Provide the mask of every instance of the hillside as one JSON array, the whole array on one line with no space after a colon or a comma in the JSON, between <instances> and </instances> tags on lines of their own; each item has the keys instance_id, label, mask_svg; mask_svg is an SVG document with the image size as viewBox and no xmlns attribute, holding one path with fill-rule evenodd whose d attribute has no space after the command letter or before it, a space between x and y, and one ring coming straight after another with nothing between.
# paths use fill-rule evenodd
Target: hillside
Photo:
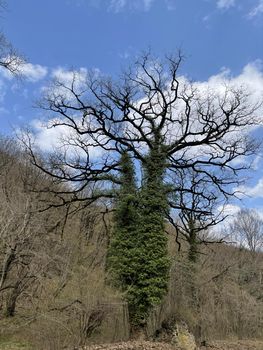
<instances>
[{"instance_id":1,"label":"hillside","mask_svg":"<svg viewBox=\"0 0 263 350\"><path fill-rule=\"evenodd\" d=\"M57 185L31 168L19 152L10 152L9 145L5 144L6 150L0 154L1 165L1 204L0 208L1 226L0 257L1 274L0 285L0 337L3 349L12 349L9 340L18 344L31 344L32 349L54 350L89 344L87 349L117 349L112 345L99 346L91 344L112 343L128 341L130 328L127 305L121 293L107 283L107 274L105 270L107 248L112 224L111 216L104 213L101 205L79 208L75 203L70 206L42 211L46 201L56 200L46 189ZM188 261L188 245L182 241L179 252L173 229L168 226L169 238L169 253L172 264L168 294L161 305L153 310L147 324L147 337L163 342L169 341L169 335L177 323L183 322L195 336L197 340L216 345L205 348L230 350L239 349L263 349L261 343L247 342L243 343L242 339L263 339L263 299L262 288L263 254L255 253L223 244L213 244L202 247L196 265ZM116 347L120 349L169 349L169 344L151 343L133 344L128 342ZM240 339L237 343L212 343L216 339Z\"/></svg>"}]
</instances>

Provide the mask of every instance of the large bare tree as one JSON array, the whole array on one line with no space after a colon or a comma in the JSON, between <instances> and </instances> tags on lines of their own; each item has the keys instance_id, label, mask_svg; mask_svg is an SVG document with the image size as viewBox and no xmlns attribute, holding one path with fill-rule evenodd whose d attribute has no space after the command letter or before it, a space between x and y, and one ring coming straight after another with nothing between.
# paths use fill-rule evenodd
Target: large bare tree
<instances>
[{"instance_id":1,"label":"large bare tree","mask_svg":"<svg viewBox=\"0 0 263 350\"><path fill-rule=\"evenodd\" d=\"M248 128L257 122L256 111L260 104L251 105L248 93L243 88L226 87L222 93L211 89L204 90L180 77L179 68L182 62L182 56L170 57L162 62L147 53L141 57L115 81L96 72L85 74L74 71L66 77L53 82L40 103L40 107L46 111L49 119L48 127L63 130L62 147L45 160L39 161L30 138L25 142L31 155L32 162L46 173L53 176L54 180L66 183L71 182L71 200L92 201L101 197L111 197L113 193L101 189L109 189L112 183L118 182L116 174L119 170L119 156L123 150L129 151L133 158L145 169L151 164L162 170L160 176L170 174L174 178L182 178L185 172L191 172L197 175L218 193L226 197L233 195L232 187L240 182L239 171L249 168L249 157L254 153L258 145L249 136ZM167 191L192 191L188 181L183 184L167 187ZM248 158L247 162L236 161L240 156ZM64 205L66 199L61 195L59 205ZM205 198L206 194L198 193ZM166 176L163 181L168 181Z\"/></svg>"},{"instance_id":2,"label":"large bare tree","mask_svg":"<svg viewBox=\"0 0 263 350\"><path fill-rule=\"evenodd\" d=\"M199 89L197 84L191 84L179 75L179 69L183 56L170 57L162 62L146 53L115 81L96 72L87 74L83 71L69 73L57 80L46 91L40 106L49 113L49 127L62 130L60 150L44 158L38 158L30 137L25 142L33 164L64 186L54 192L58 200L53 206L61 206L73 201L82 201L86 205L100 199L114 198L114 189L120 182L120 156L126 151L142 170L138 221L135 225L132 243L127 247L127 251L135 253L129 264L129 282L126 289L133 332L144 332L147 318L152 307L160 303L168 287L169 264L165 231L165 218L169 213L171 208L180 209L181 205L178 194L193 193L195 203L202 199L211 204L215 195L211 191L202 191L190 181L172 182L169 178L182 179L184 174L191 173L214 192L226 198L234 194L232 187L240 182L239 172L249 167L249 162L241 164L235 160L239 157L252 157L258 145L249 138L249 126L257 124L256 111L260 104L251 106L247 93L242 89L226 87L223 92ZM203 217L207 212L206 204L183 208L188 212L202 213ZM119 257L119 249L115 256Z\"/></svg>"}]
</instances>

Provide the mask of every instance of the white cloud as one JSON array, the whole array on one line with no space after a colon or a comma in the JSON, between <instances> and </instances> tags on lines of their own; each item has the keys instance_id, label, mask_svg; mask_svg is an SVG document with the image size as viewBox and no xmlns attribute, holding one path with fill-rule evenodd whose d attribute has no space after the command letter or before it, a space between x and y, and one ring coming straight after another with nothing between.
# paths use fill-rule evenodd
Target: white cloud
<instances>
[{"instance_id":1,"label":"white cloud","mask_svg":"<svg viewBox=\"0 0 263 350\"><path fill-rule=\"evenodd\" d=\"M58 67L52 71L50 76L56 80L58 80L66 85L69 85L72 81L73 77L74 78L77 84L81 84L81 85L86 82L88 72L86 68L81 68L77 70L69 70L62 67Z\"/></svg>"},{"instance_id":2,"label":"white cloud","mask_svg":"<svg viewBox=\"0 0 263 350\"><path fill-rule=\"evenodd\" d=\"M258 60L250 63L245 66L240 74L236 76L232 76L230 70L225 68L218 74L212 76L206 81L201 81L193 82L192 85L195 95L203 104L205 106L208 100L208 96L212 98L214 103L219 103L219 99L213 97L216 96L231 102L233 97L232 90L234 91L241 88L247 95L247 100L242 108L242 113L246 112L243 108L247 108L247 112L249 112L253 105L263 101L263 77L262 62ZM210 157L211 153L216 154L223 159L226 155L224 151L209 145L203 145L205 146L190 147L186 150L184 150L184 157L190 159L196 156L201 157ZM250 133L256 127L248 126L243 126L242 130L238 129L232 128L231 133L227 134L221 141L227 143L230 137L233 142L235 136L238 140L242 137L245 141L245 136ZM167 127L167 137L174 141L182 136L183 129L176 123L171 122ZM193 136L195 140L201 137L202 127L197 118L196 120L192 119L191 128L197 135ZM256 117L262 124L263 120L263 104L250 117ZM232 165L243 165L248 161L247 157L239 157L234 160L233 161ZM180 78L181 87L179 90L179 96L184 86L189 86L189 80L184 77ZM174 107L178 116L180 112L184 113L184 106L178 102ZM220 121L221 116L219 112L218 117L218 123ZM193 105L192 110L196 107Z\"/></svg>"},{"instance_id":3,"label":"white cloud","mask_svg":"<svg viewBox=\"0 0 263 350\"><path fill-rule=\"evenodd\" d=\"M48 71L47 67L38 64L34 64L30 63L20 60L19 64L17 64L16 73L21 75L21 77L26 79L28 81L33 83L43 79L47 75ZM5 78L9 80L13 80L14 76L10 71L2 67L0 69L0 74Z\"/></svg>"},{"instance_id":4,"label":"white cloud","mask_svg":"<svg viewBox=\"0 0 263 350\"><path fill-rule=\"evenodd\" d=\"M242 193L242 196L248 196L254 198L263 198L263 178L262 178L260 179L259 179L256 185L251 187L247 186L241 186L237 189Z\"/></svg>"},{"instance_id":5,"label":"white cloud","mask_svg":"<svg viewBox=\"0 0 263 350\"><path fill-rule=\"evenodd\" d=\"M220 206L218 207L218 211L219 213L223 212L225 214L223 215L231 216L229 217L236 215L240 210L241 209L240 206L232 204L227 204L224 206Z\"/></svg>"},{"instance_id":6,"label":"white cloud","mask_svg":"<svg viewBox=\"0 0 263 350\"><path fill-rule=\"evenodd\" d=\"M255 210L263 221L263 207L257 207L253 209L255 209Z\"/></svg>"},{"instance_id":7,"label":"white cloud","mask_svg":"<svg viewBox=\"0 0 263 350\"><path fill-rule=\"evenodd\" d=\"M251 19L261 14L263 14L263 0L259 0L257 5L249 12L248 17Z\"/></svg>"},{"instance_id":8,"label":"white cloud","mask_svg":"<svg viewBox=\"0 0 263 350\"><path fill-rule=\"evenodd\" d=\"M217 3L217 7L220 9L229 9L229 8L234 6L235 4L235 0L218 0Z\"/></svg>"},{"instance_id":9,"label":"white cloud","mask_svg":"<svg viewBox=\"0 0 263 350\"><path fill-rule=\"evenodd\" d=\"M115 13L119 13L127 10L130 11L149 11L154 3L159 2L163 2L165 5L168 11L173 11L176 7L176 2L179 0L158 0L160 1L152 0L68 0L75 4L77 1L77 6L81 6L86 4L88 2L89 5L97 9L103 8Z\"/></svg>"},{"instance_id":10,"label":"white cloud","mask_svg":"<svg viewBox=\"0 0 263 350\"><path fill-rule=\"evenodd\" d=\"M65 127L47 128L45 124L39 120L36 119L31 122L32 129L33 128L36 140L37 145L41 150L50 152L57 148L59 144L61 139L65 137L65 136L70 134L68 128Z\"/></svg>"},{"instance_id":11,"label":"white cloud","mask_svg":"<svg viewBox=\"0 0 263 350\"><path fill-rule=\"evenodd\" d=\"M262 154L260 154L256 156L253 161L251 165L252 170L258 170L262 161Z\"/></svg>"},{"instance_id":12,"label":"white cloud","mask_svg":"<svg viewBox=\"0 0 263 350\"><path fill-rule=\"evenodd\" d=\"M32 82L36 82L42 79L47 75L48 71L47 67L42 66L38 64L26 63L25 63L21 65L20 70L21 74L29 81Z\"/></svg>"},{"instance_id":13,"label":"white cloud","mask_svg":"<svg viewBox=\"0 0 263 350\"><path fill-rule=\"evenodd\" d=\"M124 9L127 3L127 1L125 0L111 0L110 7L110 9L114 11L115 12L119 12Z\"/></svg>"},{"instance_id":14,"label":"white cloud","mask_svg":"<svg viewBox=\"0 0 263 350\"><path fill-rule=\"evenodd\" d=\"M223 238L226 240L232 240L228 230L229 225L233 222L234 219L236 214L241 210L241 207L235 204L227 204L223 206L222 205L217 207L218 215L225 219L223 221L219 223L211 229L211 232L217 235L219 234L218 238Z\"/></svg>"},{"instance_id":15,"label":"white cloud","mask_svg":"<svg viewBox=\"0 0 263 350\"><path fill-rule=\"evenodd\" d=\"M81 68L77 70L69 70L62 67L58 67L53 69L50 76L54 80L50 84L42 87L42 92L48 97L50 93L53 96L61 96L66 97L69 101L74 97L69 89L65 88L70 86L74 80L74 91L79 92L83 89L84 90L88 74L88 70L85 68ZM99 70L95 69L93 74L99 74Z\"/></svg>"},{"instance_id":16,"label":"white cloud","mask_svg":"<svg viewBox=\"0 0 263 350\"><path fill-rule=\"evenodd\" d=\"M263 14L263 0L250 0L253 1L254 5L251 9L251 5L250 4L250 9L248 13L249 14L244 15L249 19L252 19L262 14ZM223 10L227 10L231 8L231 7L235 7L239 9L240 10L242 10L242 5L236 0L216 0L216 5L218 9ZM207 18L208 16L204 17Z\"/></svg>"},{"instance_id":17,"label":"white cloud","mask_svg":"<svg viewBox=\"0 0 263 350\"><path fill-rule=\"evenodd\" d=\"M127 9L132 10L139 10L148 11L151 7L153 3L156 0L111 0L110 3L109 9L117 13Z\"/></svg>"},{"instance_id":18,"label":"white cloud","mask_svg":"<svg viewBox=\"0 0 263 350\"><path fill-rule=\"evenodd\" d=\"M43 123L43 122L35 118L31 123L32 130L34 134L35 141L35 145L45 152L51 152L55 151L64 153L68 159L69 158L77 156L85 156L85 153L82 148L84 146L79 141L84 141L85 135L80 140L79 137L74 130L66 126L62 125L52 127L53 124L61 122L60 120L52 119L47 123ZM90 145L87 148L90 154L91 159L95 159L103 153L101 148ZM85 143L88 144L89 142L86 137Z\"/></svg>"},{"instance_id":19,"label":"white cloud","mask_svg":"<svg viewBox=\"0 0 263 350\"><path fill-rule=\"evenodd\" d=\"M204 93L208 90L216 91L214 92L219 93L224 93L226 86L231 88L232 87L235 89L242 88L248 95L248 102L252 105L261 101L263 102L263 64L261 60L257 60L247 64L239 75L235 76L231 75L231 71L224 67L220 73L210 77L207 81L203 82L199 82L195 83L195 84L199 91L203 91ZM258 116L261 116L263 122L263 106L257 110Z\"/></svg>"}]
</instances>

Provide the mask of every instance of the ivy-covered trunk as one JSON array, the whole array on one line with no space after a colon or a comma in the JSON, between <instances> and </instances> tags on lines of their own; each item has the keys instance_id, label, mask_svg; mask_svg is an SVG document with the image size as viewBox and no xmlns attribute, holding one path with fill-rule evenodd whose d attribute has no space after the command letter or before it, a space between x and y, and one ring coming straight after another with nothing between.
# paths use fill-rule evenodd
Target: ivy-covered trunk
<instances>
[{"instance_id":1,"label":"ivy-covered trunk","mask_svg":"<svg viewBox=\"0 0 263 350\"><path fill-rule=\"evenodd\" d=\"M144 177L142 187L140 191L136 189L133 165L127 153L123 154L121 161L122 172L121 183L118 199L116 206L115 223L115 227L110 245L108 262L111 275L116 284L123 291L129 306L129 313L132 336L140 337L145 336L145 328L148 316L153 307L160 304L167 290L169 270L169 262L167 248L167 238L165 232L165 213L168 207L167 198L167 192L164 184L165 164L165 158L158 148L151 150L144 165Z\"/></svg>"},{"instance_id":2,"label":"ivy-covered trunk","mask_svg":"<svg viewBox=\"0 0 263 350\"><path fill-rule=\"evenodd\" d=\"M124 292L126 296L129 292L129 288L133 285L136 278L137 265L138 261L137 257L138 253L138 229L137 231L138 223L138 196L135 180L135 172L133 164L128 152L124 152L121 157L120 164L121 173L120 182L120 187L117 193L117 198L115 208L114 223L114 227L109 247L107 264L113 284Z\"/></svg>"},{"instance_id":3,"label":"ivy-covered trunk","mask_svg":"<svg viewBox=\"0 0 263 350\"><path fill-rule=\"evenodd\" d=\"M140 197L139 213L138 218L138 254L137 258L138 260L135 283L130 288L128 297L130 314L132 327L135 333L141 328L145 327L150 312L152 308L160 303L167 290L169 267L169 262L167 248L167 238L165 232L165 224L164 219L167 208L167 192L164 184L165 162L165 158L158 148L150 150L144 169L144 179Z\"/></svg>"}]
</instances>

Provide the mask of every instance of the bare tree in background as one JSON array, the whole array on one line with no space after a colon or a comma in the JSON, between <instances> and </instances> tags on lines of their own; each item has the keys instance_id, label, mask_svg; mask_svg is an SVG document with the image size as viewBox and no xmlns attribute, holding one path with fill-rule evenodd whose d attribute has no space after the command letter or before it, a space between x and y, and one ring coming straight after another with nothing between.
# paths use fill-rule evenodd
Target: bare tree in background
<instances>
[{"instance_id":1,"label":"bare tree in background","mask_svg":"<svg viewBox=\"0 0 263 350\"><path fill-rule=\"evenodd\" d=\"M0 31L0 67L1 67L8 70L11 74L15 75L19 75L21 72L21 67L25 62L24 58L23 58L8 40L3 32ZM0 3L0 12L6 8L6 2L1 0Z\"/></svg>"},{"instance_id":2,"label":"bare tree in background","mask_svg":"<svg viewBox=\"0 0 263 350\"><path fill-rule=\"evenodd\" d=\"M227 200L227 197L223 196L207 179L206 177L190 170L184 170L174 179L174 185L176 193L175 201L171 197L170 204L171 208L176 209L177 219L173 213L173 212L167 215L168 220L174 227L176 231L176 240L179 246L179 251L181 246L180 239L181 238L187 242L189 246L189 250L188 255L189 259L193 264L197 261L200 245L204 244L221 243L225 240L222 238L216 238L209 234L209 229L215 226L224 220L227 216L223 210L219 210L218 208L223 208Z\"/></svg>"},{"instance_id":3,"label":"bare tree in background","mask_svg":"<svg viewBox=\"0 0 263 350\"><path fill-rule=\"evenodd\" d=\"M243 248L248 248L252 252L256 252L260 250L263 246L263 221L257 212L253 209L241 209L237 214L231 226L231 230L238 244Z\"/></svg>"},{"instance_id":4,"label":"bare tree in background","mask_svg":"<svg viewBox=\"0 0 263 350\"><path fill-rule=\"evenodd\" d=\"M15 142L9 139L0 139L0 163L1 167L0 178L0 193L1 197L0 212L0 298L4 301L6 305L1 305L0 307L5 307L5 316L14 316L17 300L20 296L31 284L36 278L35 271L31 270L32 265L31 262L35 255L34 248L36 237L35 227L38 227L40 222L33 210L36 203L30 195L24 191L24 185L21 178L21 174L27 170L24 163L22 167L19 163L22 159L22 155L19 151Z\"/></svg>"}]
</instances>

